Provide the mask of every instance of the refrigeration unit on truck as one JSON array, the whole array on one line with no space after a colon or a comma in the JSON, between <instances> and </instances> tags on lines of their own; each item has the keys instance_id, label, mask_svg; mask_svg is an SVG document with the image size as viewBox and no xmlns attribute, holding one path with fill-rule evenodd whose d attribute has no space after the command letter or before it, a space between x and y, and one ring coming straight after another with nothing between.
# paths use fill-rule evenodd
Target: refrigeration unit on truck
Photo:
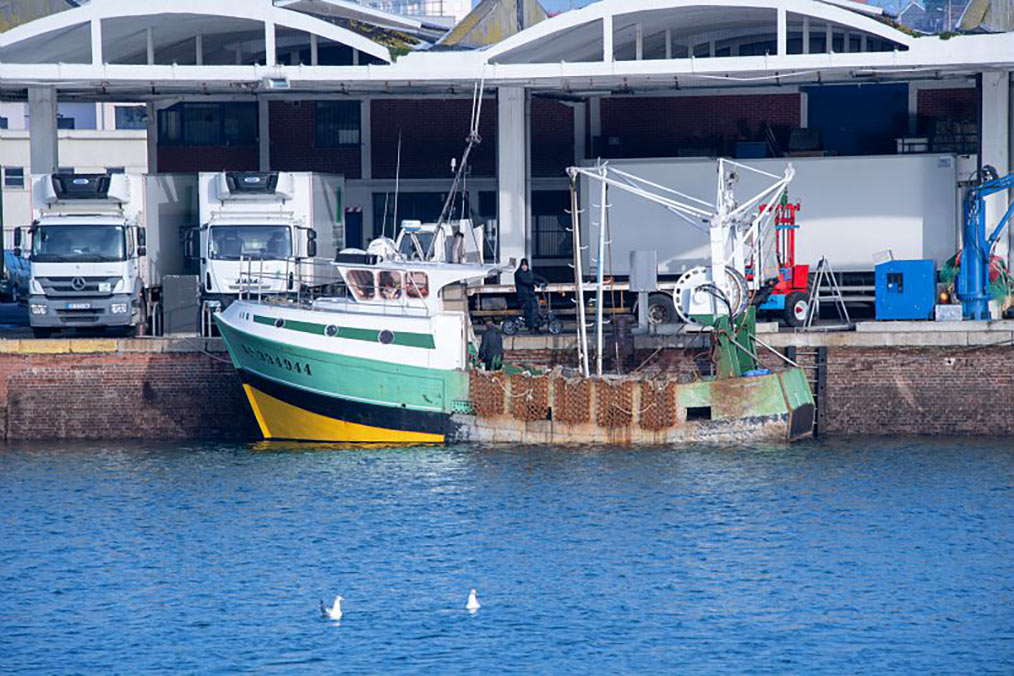
<instances>
[{"instance_id":1,"label":"refrigeration unit on truck","mask_svg":"<svg viewBox=\"0 0 1014 676\"><path fill-rule=\"evenodd\" d=\"M44 174L32 176L33 222L25 237L21 227L14 232L17 254L23 245L29 249L30 271L28 302L30 324L36 336L45 337L64 329L103 329L143 335L159 308L163 276L183 273L182 235L196 214L196 177L187 175L93 174Z\"/></svg>"},{"instance_id":2,"label":"refrigeration unit on truck","mask_svg":"<svg viewBox=\"0 0 1014 676\"><path fill-rule=\"evenodd\" d=\"M192 254L199 259L202 297L207 310L223 309L241 294L258 296L294 294L309 287L324 286L337 281L337 271L331 264L345 240L342 207L344 180L342 176L303 172L218 172L199 174L200 210L200 229L191 240Z\"/></svg>"}]
</instances>

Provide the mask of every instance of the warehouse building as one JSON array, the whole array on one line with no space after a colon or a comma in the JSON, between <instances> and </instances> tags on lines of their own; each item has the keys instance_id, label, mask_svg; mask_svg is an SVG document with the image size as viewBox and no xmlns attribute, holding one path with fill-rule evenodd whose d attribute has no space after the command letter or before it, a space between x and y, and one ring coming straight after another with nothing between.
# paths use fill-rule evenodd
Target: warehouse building
<instances>
[{"instance_id":1,"label":"warehouse building","mask_svg":"<svg viewBox=\"0 0 1014 676\"><path fill-rule=\"evenodd\" d=\"M452 157L461 154L473 106L473 88L482 81L485 93L479 132L484 140L473 155L467 184L468 210L487 223L487 231L501 259L535 258L540 265L563 267L570 254L566 212L569 165L603 157L617 160L666 159L674 162L721 155L743 158L804 158L808 163L833 163L844 158L871 158L839 176L843 203L858 213L855 226L873 232L884 225L858 221L885 210L879 199L913 205L898 220L924 231L938 208L917 196L899 174L912 154L938 163L943 156L956 203L960 181L970 176L980 162L1009 171L1013 133L1011 71L1014 70L1014 33L913 37L874 7L845 0L605 0L549 19L534 2L483 2L451 32L422 18L411 18L339 0L100 0L0 33L0 98L28 102L32 173L53 172L66 165L59 156L58 102L143 102L147 108L147 158L149 172L191 172L200 170L312 170L344 174L346 243L352 247L382 233L392 234L399 219L437 217L450 183ZM957 207L946 213L945 249L957 249ZM837 225L822 247L833 247L833 237L855 239L859 233ZM997 195L988 206L994 223L1006 208L1006 197ZM881 187L876 195L863 195L864 178Z\"/></svg>"}]
</instances>

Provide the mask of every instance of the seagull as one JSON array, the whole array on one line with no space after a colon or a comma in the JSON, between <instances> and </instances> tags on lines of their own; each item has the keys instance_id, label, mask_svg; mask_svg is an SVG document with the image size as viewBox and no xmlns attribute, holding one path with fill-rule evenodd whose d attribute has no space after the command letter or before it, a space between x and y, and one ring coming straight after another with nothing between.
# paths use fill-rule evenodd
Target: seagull
<instances>
[{"instance_id":1,"label":"seagull","mask_svg":"<svg viewBox=\"0 0 1014 676\"><path fill-rule=\"evenodd\" d=\"M322 600L320 602L320 609L323 616L333 620L340 620L343 614L341 608L341 603L344 599L341 595L336 596L332 607L327 608Z\"/></svg>"},{"instance_id":2,"label":"seagull","mask_svg":"<svg viewBox=\"0 0 1014 676\"><path fill-rule=\"evenodd\" d=\"M481 606L477 599L476 590L471 588L466 606L467 610L473 613L477 612Z\"/></svg>"}]
</instances>

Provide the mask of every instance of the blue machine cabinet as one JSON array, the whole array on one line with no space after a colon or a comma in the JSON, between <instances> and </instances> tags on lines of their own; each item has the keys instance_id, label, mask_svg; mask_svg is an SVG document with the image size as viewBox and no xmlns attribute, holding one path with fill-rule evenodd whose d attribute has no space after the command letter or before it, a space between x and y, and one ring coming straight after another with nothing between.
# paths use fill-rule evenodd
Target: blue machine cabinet
<instances>
[{"instance_id":1,"label":"blue machine cabinet","mask_svg":"<svg viewBox=\"0 0 1014 676\"><path fill-rule=\"evenodd\" d=\"M875 303L877 320L933 320L936 298L936 275L935 260L896 260L880 264L875 267Z\"/></svg>"}]
</instances>

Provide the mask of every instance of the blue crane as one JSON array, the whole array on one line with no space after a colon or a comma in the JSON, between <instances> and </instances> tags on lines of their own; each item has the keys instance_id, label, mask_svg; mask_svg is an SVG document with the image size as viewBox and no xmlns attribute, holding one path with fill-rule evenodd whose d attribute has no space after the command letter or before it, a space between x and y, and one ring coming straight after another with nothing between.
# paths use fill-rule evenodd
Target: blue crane
<instances>
[{"instance_id":1,"label":"blue crane","mask_svg":"<svg viewBox=\"0 0 1014 676\"><path fill-rule=\"evenodd\" d=\"M990 236L986 238L986 198L998 192L1014 189L1014 172L1001 178L994 167L987 165L980 170L978 184L970 186L965 193L963 204L963 245L959 276L956 285L956 294L963 306L963 314L966 319L989 319L989 268L992 249L1014 214L1014 200L1009 206Z\"/></svg>"}]
</instances>

